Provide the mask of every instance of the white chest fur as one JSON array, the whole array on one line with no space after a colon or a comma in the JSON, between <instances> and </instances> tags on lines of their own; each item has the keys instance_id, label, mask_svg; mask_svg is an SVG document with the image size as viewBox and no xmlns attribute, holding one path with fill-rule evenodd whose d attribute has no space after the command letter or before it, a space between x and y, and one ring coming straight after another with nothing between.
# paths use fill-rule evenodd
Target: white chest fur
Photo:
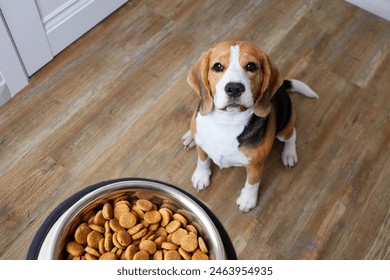
<instances>
[{"instance_id":1,"label":"white chest fur","mask_svg":"<svg viewBox=\"0 0 390 280\"><path fill-rule=\"evenodd\" d=\"M248 164L250 160L238 149L239 143L237 138L243 131L253 112L251 109L244 112L228 112L217 110L213 110L212 112L205 116L198 114L196 118L196 128L195 143L203 149L214 162L216 164L222 168L234 166L240 166Z\"/></svg>"}]
</instances>

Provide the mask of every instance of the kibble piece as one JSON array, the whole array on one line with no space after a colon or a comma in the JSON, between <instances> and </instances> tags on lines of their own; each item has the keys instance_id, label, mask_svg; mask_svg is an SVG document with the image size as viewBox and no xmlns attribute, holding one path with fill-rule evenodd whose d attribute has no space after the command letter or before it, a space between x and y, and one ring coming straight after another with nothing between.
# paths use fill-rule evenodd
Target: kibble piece
<instances>
[{"instance_id":1,"label":"kibble piece","mask_svg":"<svg viewBox=\"0 0 390 280\"><path fill-rule=\"evenodd\" d=\"M177 220L182 224L180 225L184 228L186 227L188 222L186 218L182 215L178 213L175 213L172 218L175 220Z\"/></svg>"},{"instance_id":2,"label":"kibble piece","mask_svg":"<svg viewBox=\"0 0 390 280\"><path fill-rule=\"evenodd\" d=\"M102 212L103 218L106 218L104 219L109 220L113 218L113 206L109 203L105 203L103 206Z\"/></svg>"},{"instance_id":3,"label":"kibble piece","mask_svg":"<svg viewBox=\"0 0 390 280\"><path fill-rule=\"evenodd\" d=\"M88 260L96 260L98 259L94 256L88 253L85 254L85 259Z\"/></svg>"},{"instance_id":4,"label":"kibble piece","mask_svg":"<svg viewBox=\"0 0 390 280\"><path fill-rule=\"evenodd\" d=\"M175 244L180 246L181 245L181 241L184 236L188 235L188 232L185 230L181 228L179 228L179 229L174 232L173 231L172 238L172 242Z\"/></svg>"},{"instance_id":5,"label":"kibble piece","mask_svg":"<svg viewBox=\"0 0 390 280\"><path fill-rule=\"evenodd\" d=\"M111 234L107 235L106 235L104 239L104 245L105 251L109 252L110 251L114 248L114 245L112 239L113 241L113 235Z\"/></svg>"},{"instance_id":6,"label":"kibble piece","mask_svg":"<svg viewBox=\"0 0 390 280\"><path fill-rule=\"evenodd\" d=\"M192 233L196 235L197 236L198 234L197 229L192 225L188 225L184 228L190 233Z\"/></svg>"},{"instance_id":7,"label":"kibble piece","mask_svg":"<svg viewBox=\"0 0 390 280\"><path fill-rule=\"evenodd\" d=\"M150 224L144 220L140 221L140 225L141 223L145 228L149 227Z\"/></svg>"},{"instance_id":8,"label":"kibble piece","mask_svg":"<svg viewBox=\"0 0 390 280\"><path fill-rule=\"evenodd\" d=\"M158 237L154 240L154 241L158 248L161 248L162 243L166 241L166 237L160 236Z\"/></svg>"},{"instance_id":9,"label":"kibble piece","mask_svg":"<svg viewBox=\"0 0 390 280\"><path fill-rule=\"evenodd\" d=\"M96 214L94 218L93 223L89 223L91 224L100 225L98 226L103 226L105 222L106 221L104 217L103 218L102 210L99 210Z\"/></svg>"},{"instance_id":10,"label":"kibble piece","mask_svg":"<svg viewBox=\"0 0 390 280\"><path fill-rule=\"evenodd\" d=\"M137 221L137 218L135 214L131 212L127 212L122 214L121 215L119 218L119 224L124 228L128 229L136 225Z\"/></svg>"},{"instance_id":11,"label":"kibble piece","mask_svg":"<svg viewBox=\"0 0 390 280\"><path fill-rule=\"evenodd\" d=\"M147 212L145 211L149 211L153 209L154 204L148 200L144 199L140 199L136 201L137 208L138 206L142 211Z\"/></svg>"},{"instance_id":12,"label":"kibble piece","mask_svg":"<svg viewBox=\"0 0 390 280\"><path fill-rule=\"evenodd\" d=\"M120 203L122 204L116 204L114 208L114 218L118 219L119 221L119 217L124 213L130 212L130 209L128 205L126 204Z\"/></svg>"},{"instance_id":13,"label":"kibble piece","mask_svg":"<svg viewBox=\"0 0 390 280\"><path fill-rule=\"evenodd\" d=\"M127 231L123 230L119 231L118 230L116 237L120 245L126 247L130 244L132 240L130 235Z\"/></svg>"},{"instance_id":14,"label":"kibble piece","mask_svg":"<svg viewBox=\"0 0 390 280\"><path fill-rule=\"evenodd\" d=\"M119 223L119 220L115 218L113 220L112 218L109 222L109 225L111 229L115 232L117 232L121 230L125 230L124 229Z\"/></svg>"},{"instance_id":15,"label":"kibble piece","mask_svg":"<svg viewBox=\"0 0 390 280\"><path fill-rule=\"evenodd\" d=\"M87 238L87 242L88 246L92 247L93 248L98 249L99 247L100 238L101 240L103 237L100 233L95 231L91 231L88 235Z\"/></svg>"},{"instance_id":16,"label":"kibble piece","mask_svg":"<svg viewBox=\"0 0 390 280\"><path fill-rule=\"evenodd\" d=\"M99 251L102 255L103 254L106 252L104 245L105 238L102 238L99 242Z\"/></svg>"},{"instance_id":17,"label":"kibble piece","mask_svg":"<svg viewBox=\"0 0 390 280\"><path fill-rule=\"evenodd\" d=\"M84 247L78 243L74 241L73 241L66 243L66 251L73 256L80 256L82 255L84 251Z\"/></svg>"},{"instance_id":18,"label":"kibble piece","mask_svg":"<svg viewBox=\"0 0 390 280\"><path fill-rule=\"evenodd\" d=\"M163 252L161 250L157 250L154 254L153 256L153 260L163 260Z\"/></svg>"},{"instance_id":19,"label":"kibble piece","mask_svg":"<svg viewBox=\"0 0 390 280\"><path fill-rule=\"evenodd\" d=\"M204 253L208 253L208 250L205 242L202 237L198 237L198 241L199 249Z\"/></svg>"},{"instance_id":20,"label":"kibble piece","mask_svg":"<svg viewBox=\"0 0 390 280\"><path fill-rule=\"evenodd\" d=\"M144 240L139 244L139 248L141 251L145 251L147 252L151 255L152 255L156 252L157 248L157 245L152 241L148 240Z\"/></svg>"},{"instance_id":21,"label":"kibble piece","mask_svg":"<svg viewBox=\"0 0 390 280\"><path fill-rule=\"evenodd\" d=\"M141 241L149 239L153 234L154 236L154 233L153 232L148 229L150 228L146 229L148 230L147 234L142 237L141 240Z\"/></svg>"},{"instance_id":22,"label":"kibble piece","mask_svg":"<svg viewBox=\"0 0 390 280\"><path fill-rule=\"evenodd\" d=\"M119 260L126 260L125 256L125 252L123 251L119 258Z\"/></svg>"},{"instance_id":23,"label":"kibble piece","mask_svg":"<svg viewBox=\"0 0 390 280\"><path fill-rule=\"evenodd\" d=\"M150 210L152 211L147 211L144 215L144 220L150 224L155 224L161 221L161 216L160 212L159 212L155 210Z\"/></svg>"},{"instance_id":24,"label":"kibble piece","mask_svg":"<svg viewBox=\"0 0 390 280\"><path fill-rule=\"evenodd\" d=\"M160 226L160 224L158 223L154 223L156 224L151 224L148 228L150 231L155 232Z\"/></svg>"},{"instance_id":25,"label":"kibble piece","mask_svg":"<svg viewBox=\"0 0 390 280\"><path fill-rule=\"evenodd\" d=\"M164 227L160 227L156 230L155 234L157 234L155 235L159 237L160 236L167 237L168 235L168 234L165 228Z\"/></svg>"},{"instance_id":26,"label":"kibble piece","mask_svg":"<svg viewBox=\"0 0 390 280\"><path fill-rule=\"evenodd\" d=\"M77 228L74 235L75 241L80 244L84 244L87 243L87 238L88 234L92 231L85 223L81 224L77 227Z\"/></svg>"},{"instance_id":27,"label":"kibble piece","mask_svg":"<svg viewBox=\"0 0 390 280\"><path fill-rule=\"evenodd\" d=\"M170 221L171 216L170 213L167 208L162 208L158 210L160 212L162 219L161 218L161 223L160 223L162 227L166 227Z\"/></svg>"},{"instance_id":28,"label":"kibble piece","mask_svg":"<svg viewBox=\"0 0 390 280\"><path fill-rule=\"evenodd\" d=\"M111 234L111 229L109 225L109 221L106 221L104 225L104 229L105 229L104 235L106 236L110 234Z\"/></svg>"},{"instance_id":29,"label":"kibble piece","mask_svg":"<svg viewBox=\"0 0 390 280\"><path fill-rule=\"evenodd\" d=\"M179 229L181 224L180 223L179 221L175 220L171 221L166 227L167 228L165 228L168 233L172 233L178 229Z\"/></svg>"},{"instance_id":30,"label":"kibble piece","mask_svg":"<svg viewBox=\"0 0 390 280\"><path fill-rule=\"evenodd\" d=\"M135 255L138 250L136 246L135 245L131 245L127 247L124 253L125 259L128 260L133 260L134 255Z\"/></svg>"},{"instance_id":31,"label":"kibble piece","mask_svg":"<svg viewBox=\"0 0 390 280\"><path fill-rule=\"evenodd\" d=\"M149 260L149 254L145 251L140 251L136 253L135 254L133 258L133 260Z\"/></svg>"},{"instance_id":32,"label":"kibble piece","mask_svg":"<svg viewBox=\"0 0 390 280\"><path fill-rule=\"evenodd\" d=\"M198 242L197 238L193 235L192 234L188 234L188 235L183 236L181 240L181 248L188 252L192 252L196 250L198 246Z\"/></svg>"},{"instance_id":33,"label":"kibble piece","mask_svg":"<svg viewBox=\"0 0 390 280\"><path fill-rule=\"evenodd\" d=\"M116 232L115 232L112 237L112 241L115 247L119 249L125 249L125 246L122 246L119 242L117 238L118 233Z\"/></svg>"},{"instance_id":34,"label":"kibble piece","mask_svg":"<svg viewBox=\"0 0 390 280\"><path fill-rule=\"evenodd\" d=\"M166 238L168 242L171 242L172 244L172 233L168 234L167 238Z\"/></svg>"},{"instance_id":35,"label":"kibble piece","mask_svg":"<svg viewBox=\"0 0 390 280\"><path fill-rule=\"evenodd\" d=\"M145 227L144 226L143 224L138 224L134 226L128 230L129 234L132 235L136 234L138 232Z\"/></svg>"},{"instance_id":36,"label":"kibble piece","mask_svg":"<svg viewBox=\"0 0 390 280\"><path fill-rule=\"evenodd\" d=\"M178 246L177 245L170 242L164 242L161 244L161 248L168 250L177 250L178 248Z\"/></svg>"},{"instance_id":37,"label":"kibble piece","mask_svg":"<svg viewBox=\"0 0 390 280\"><path fill-rule=\"evenodd\" d=\"M146 228L144 228L142 229L130 237L133 237L131 238L135 240L140 239L145 236L148 232L148 229Z\"/></svg>"},{"instance_id":38,"label":"kibble piece","mask_svg":"<svg viewBox=\"0 0 390 280\"><path fill-rule=\"evenodd\" d=\"M156 239L156 235L152 232L151 231L152 235L150 235L147 239L147 240L154 241ZM144 236L143 239L145 238Z\"/></svg>"},{"instance_id":39,"label":"kibble piece","mask_svg":"<svg viewBox=\"0 0 390 280\"><path fill-rule=\"evenodd\" d=\"M101 256L101 252L100 254L99 250L96 249L89 246L88 245L85 249L86 252L98 258Z\"/></svg>"},{"instance_id":40,"label":"kibble piece","mask_svg":"<svg viewBox=\"0 0 390 280\"><path fill-rule=\"evenodd\" d=\"M107 252L103 254L99 257L99 260L117 260L117 255L115 253L111 252Z\"/></svg>"},{"instance_id":41,"label":"kibble piece","mask_svg":"<svg viewBox=\"0 0 390 280\"><path fill-rule=\"evenodd\" d=\"M181 260L181 256L179 252L174 250L170 250L172 251L166 251L164 255L164 260Z\"/></svg>"},{"instance_id":42,"label":"kibble piece","mask_svg":"<svg viewBox=\"0 0 390 280\"><path fill-rule=\"evenodd\" d=\"M123 253L124 252L123 249L118 249L115 253L118 258L120 258L120 257Z\"/></svg>"},{"instance_id":43,"label":"kibble piece","mask_svg":"<svg viewBox=\"0 0 390 280\"><path fill-rule=\"evenodd\" d=\"M197 250L193 253L192 258L192 260L209 260L209 259L208 255L207 255L199 250Z\"/></svg>"},{"instance_id":44,"label":"kibble piece","mask_svg":"<svg viewBox=\"0 0 390 280\"><path fill-rule=\"evenodd\" d=\"M100 233L104 233L105 231L105 230L103 226L101 226L94 224L89 224L88 226L94 231L96 231Z\"/></svg>"},{"instance_id":45,"label":"kibble piece","mask_svg":"<svg viewBox=\"0 0 390 280\"><path fill-rule=\"evenodd\" d=\"M144 218L144 214L143 210L142 210L138 207L137 206L133 206L131 211L140 219L138 220L143 220Z\"/></svg>"},{"instance_id":46,"label":"kibble piece","mask_svg":"<svg viewBox=\"0 0 390 280\"><path fill-rule=\"evenodd\" d=\"M115 208L116 205L122 204L126 204L129 208L130 210L131 206L131 203L127 200L126 199L125 197L123 200L119 200L119 201L113 203Z\"/></svg>"},{"instance_id":47,"label":"kibble piece","mask_svg":"<svg viewBox=\"0 0 390 280\"><path fill-rule=\"evenodd\" d=\"M191 260L192 256L192 254L186 251L182 248L180 247L178 250L178 251L184 260Z\"/></svg>"}]
</instances>

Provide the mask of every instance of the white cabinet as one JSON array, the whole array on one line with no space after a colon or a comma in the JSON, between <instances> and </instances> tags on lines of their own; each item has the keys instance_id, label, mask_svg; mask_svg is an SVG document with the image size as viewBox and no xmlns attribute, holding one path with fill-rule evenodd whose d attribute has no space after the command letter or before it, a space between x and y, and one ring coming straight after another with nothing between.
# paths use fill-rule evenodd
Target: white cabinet
<instances>
[{"instance_id":1,"label":"white cabinet","mask_svg":"<svg viewBox=\"0 0 390 280\"><path fill-rule=\"evenodd\" d=\"M14 56L16 55L21 66L25 80L47 63L56 55L106 17L129 0L20 0L14 1L4 0L0 0L0 10L2 14L3 20L0 20L0 52L4 49L9 49L10 43L13 49ZM12 74L9 74L10 70L5 68L9 67L4 59L5 51L0 57L0 70L4 78L1 83L9 85ZM25 81L17 87L7 86L12 96L25 85ZM14 71L14 77L21 74Z\"/></svg>"}]
</instances>

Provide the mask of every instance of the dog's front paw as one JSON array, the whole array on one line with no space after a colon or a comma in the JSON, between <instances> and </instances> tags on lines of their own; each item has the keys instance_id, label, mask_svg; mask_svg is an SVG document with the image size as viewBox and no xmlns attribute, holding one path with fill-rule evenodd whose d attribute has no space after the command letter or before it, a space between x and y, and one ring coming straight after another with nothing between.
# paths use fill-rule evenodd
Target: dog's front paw
<instances>
[{"instance_id":1,"label":"dog's front paw","mask_svg":"<svg viewBox=\"0 0 390 280\"><path fill-rule=\"evenodd\" d=\"M289 146L286 142L284 149L282 153L282 161L285 167L289 169L293 168L297 163L298 161L298 159L296 151L295 144L289 144Z\"/></svg>"},{"instance_id":2,"label":"dog's front paw","mask_svg":"<svg viewBox=\"0 0 390 280\"><path fill-rule=\"evenodd\" d=\"M246 195L248 194L242 193L241 194L236 201L237 205L239 206L239 210L242 212L248 212L256 206L257 202L257 197L251 196Z\"/></svg>"},{"instance_id":3,"label":"dog's front paw","mask_svg":"<svg viewBox=\"0 0 390 280\"><path fill-rule=\"evenodd\" d=\"M190 130L188 130L182 137L182 142L184 146L187 150L191 149L195 147L195 142L193 138L192 134Z\"/></svg>"},{"instance_id":4,"label":"dog's front paw","mask_svg":"<svg viewBox=\"0 0 390 280\"><path fill-rule=\"evenodd\" d=\"M210 169L200 168L196 168L196 169L192 177L192 181L193 187L199 191L204 189L208 187L210 183L210 179L211 171Z\"/></svg>"},{"instance_id":5,"label":"dog's front paw","mask_svg":"<svg viewBox=\"0 0 390 280\"><path fill-rule=\"evenodd\" d=\"M243 212L248 212L256 206L257 202L258 189L260 184L260 182L253 185L250 185L247 181L244 187L241 191L240 195L236 201L237 205L239 206L239 210Z\"/></svg>"}]
</instances>

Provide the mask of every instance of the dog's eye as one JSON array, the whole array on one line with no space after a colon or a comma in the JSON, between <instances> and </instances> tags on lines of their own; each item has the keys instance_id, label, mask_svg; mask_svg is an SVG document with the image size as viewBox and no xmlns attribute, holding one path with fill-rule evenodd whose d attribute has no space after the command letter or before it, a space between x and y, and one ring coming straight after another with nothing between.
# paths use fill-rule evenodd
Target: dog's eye
<instances>
[{"instance_id":1,"label":"dog's eye","mask_svg":"<svg viewBox=\"0 0 390 280\"><path fill-rule=\"evenodd\" d=\"M218 72L222 72L224 69L223 65L220 63L215 63L212 68L214 71Z\"/></svg>"},{"instance_id":2,"label":"dog's eye","mask_svg":"<svg viewBox=\"0 0 390 280\"><path fill-rule=\"evenodd\" d=\"M258 68L256 64L252 62L249 62L246 66L246 70L250 72L255 72Z\"/></svg>"}]
</instances>

